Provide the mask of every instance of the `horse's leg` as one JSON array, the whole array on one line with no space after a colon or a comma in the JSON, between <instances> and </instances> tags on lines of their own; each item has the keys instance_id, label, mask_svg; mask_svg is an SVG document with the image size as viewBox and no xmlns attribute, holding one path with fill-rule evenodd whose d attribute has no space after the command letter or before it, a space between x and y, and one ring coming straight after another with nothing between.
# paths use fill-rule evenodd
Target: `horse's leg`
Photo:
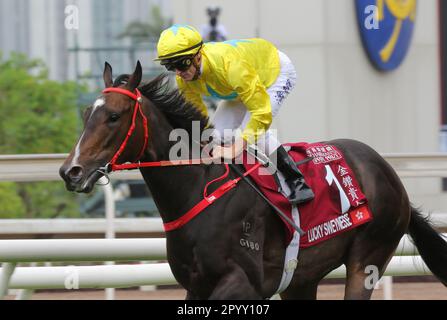
<instances>
[{"instance_id":1,"label":"horse's leg","mask_svg":"<svg viewBox=\"0 0 447 320\"><path fill-rule=\"evenodd\" d=\"M262 299L262 297L250 282L250 281L243 269L237 265L234 265L231 271L223 276L219 281L212 293L209 297L210 300L237 299Z\"/></svg>"},{"instance_id":2,"label":"horse's leg","mask_svg":"<svg viewBox=\"0 0 447 320\"><path fill-rule=\"evenodd\" d=\"M187 291L187 293L185 299L186 300L199 300L199 297L195 295L190 291Z\"/></svg>"},{"instance_id":3,"label":"horse's leg","mask_svg":"<svg viewBox=\"0 0 447 320\"><path fill-rule=\"evenodd\" d=\"M358 228L354 239L346 257L345 263L347 272L347 280L345 290L345 299L370 299L376 283L384 273L389 262L393 256L396 249L408 223L409 211L409 206L408 202L404 197L402 206L393 205L383 207L377 198L370 202L370 207L375 216L374 220L368 224ZM386 197L382 197L385 203L394 204L391 200L387 201Z\"/></svg>"},{"instance_id":4,"label":"horse's leg","mask_svg":"<svg viewBox=\"0 0 447 320\"><path fill-rule=\"evenodd\" d=\"M343 152L348 163L359 181L360 186L368 200L368 204L374 219L366 224L353 230L355 236L345 258L345 263L347 270L347 282L345 290L345 299L370 299L375 285L369 279L380 279L384 272L401 238L407 229L410 217L410 207L408 196L402 183L394 170L378 153L365 144L351 140L337 140L332 142Z\"/></svg>"},{"instance_id":5,"label":"horse's leg","mask_svg":"<svg viewBox=\"0 0 447 320\"><path fill-rule=\"evenodd\" d=\"M302 300L316 300L317 296L318 282L316 283L306 283L306 285L303 285L299 286L294 290L293 291L287 290L283 293L280 294L281 298L281 299L285 300L287 299Z\"/></svg>"},{"instance_id":6,"label":"horse's leg","mask_svg":"<svg viewBox=\"0 0 447 320\"><path fill-rule=\"evenodd\" d=\"M345 299L350 300L365 300L370 299L377 281L383 274L388 264L394 253L395 247L397 246L398 242L391 245L385 245L382 247L376 249L376 252L372 253L369 258L365 259L351 258L346 266L347 272L347 278L345 290Z\"/></svg>"}]
</instances>

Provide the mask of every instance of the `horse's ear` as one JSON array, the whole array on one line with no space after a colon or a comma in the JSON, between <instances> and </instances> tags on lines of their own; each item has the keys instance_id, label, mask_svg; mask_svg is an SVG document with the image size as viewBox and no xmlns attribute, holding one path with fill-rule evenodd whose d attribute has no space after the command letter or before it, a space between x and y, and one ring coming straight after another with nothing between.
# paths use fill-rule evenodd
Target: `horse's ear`
<instances>
[{"instance_id":1,"label":"horse's ear","mask_svg":"<svg viewBox=\"0 0 447 320\"><path fill-rule=\"evenodd\" d=\"M112 67L111 66L108 62L105 62L105 65L103 75L104 83L106 88L112 87L113 85Z\"/></svg>"},{"instance_id":2,"label":"horse's ear","mask_svg":"<svg viewBox=\"0 0 447 320\"><path fill-rule=\"evenodd\" d=\"M134 91L139 85L142 79L142 67L140 61L138 61L134 72L129 79L128 84L129 85L127 85L130 91Z\"/></svg>"}]
</instances>

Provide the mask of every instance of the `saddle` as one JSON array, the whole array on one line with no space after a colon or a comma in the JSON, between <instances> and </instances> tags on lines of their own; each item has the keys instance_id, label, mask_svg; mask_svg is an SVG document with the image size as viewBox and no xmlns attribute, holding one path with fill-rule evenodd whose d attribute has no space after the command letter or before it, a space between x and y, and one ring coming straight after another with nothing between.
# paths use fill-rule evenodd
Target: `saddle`
<instances>
[{"instance_id":1,"label":"saddle","mask_svg":"<svg viewBox=\"0 0 447 320\"><path fill-rule=\"evenodd\" d=\"M341 233L361 225L371 220L372 216L367 204L367 200L360 187L353 172L346 162L341 151L334 146L322 143L310 143L283 144L290 155L298 165L304 176L306 182L311 188L315 195L314 200L298 205L296 209L299 213L299 226L304 232L300 240L300 248L306 248L331 238ZM277 171L274 175L270 174L266 168L261 168L250 173L250 177L266 197L290 219L292 219L292 206L287 199L285 191L287 187L281 173ZM281 217L285 227L287 244L292 240L295 229L287 220ZM249 171L253 166L255 162L249 152L244 158L244 168Z\"/></svg>"}]
</instances>

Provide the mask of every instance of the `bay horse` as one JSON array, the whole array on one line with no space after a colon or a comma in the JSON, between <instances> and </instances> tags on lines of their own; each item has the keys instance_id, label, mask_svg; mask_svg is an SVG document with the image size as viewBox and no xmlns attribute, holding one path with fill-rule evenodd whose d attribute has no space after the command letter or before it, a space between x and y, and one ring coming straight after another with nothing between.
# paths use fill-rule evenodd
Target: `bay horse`
<instances>
[{"instance_id":1,"label":"bay horse","mask_svg":"<svg viewBox=\"0 0 447 320\"><path fill-rule=\"evenodd\" d=\"M283 222L273 213L272 208L246 183L242 182L235 188L226 194L181 228L166 233L168 263L178 283L187 290L186 299L267 299L276 293L283 271L286 245ZM364 284L369 274L365 271L368 266L376 266L382 276L400 240L406 232L410 235L423 259L433 273L443 284L447 286L447 244L426 218L410 204L406 190L394 170L380 155L367 145L354 140L341 139L326 142L340 149L353 170L368 201L373 220L314 246L300 250L297 267L289 287L280 295L282 299L316 299L318 283L330 272L343 264L347 271L344 299L370 299L373 288ZM168 138L174 128L182 128L191 133L191 121L198 121L203 131L209 120L187 102L178 90L168 88L165 74L141 86L142 70L139 61L132 75L122 75L113 82L111 66L106 62L103 75L106 88L118 88L122 92L106 91L84 114L84 129L77 143L59 170L69 191L88 193L105 173L104 168L128 138L128 143L118 158L119 163L131 162L138 158L145 162L169 160L169 151L175 142ZM139 168L159 210L163 222L169 222L178 218L203 199L203 191L206 184L225 172L223 164L174 166ZM248 250L240 245L244 222L251 222L251 235L260 245L260 250ZM141 113L134 110L137 105L133 98L125 93L134 93L139 89ZM133 115L136 115L134 132L126 139ZM237 178L236 174L231 170L228 177ZM142 121L143 115L148 119L146 127Z\"/></svg>"}]
</instances>

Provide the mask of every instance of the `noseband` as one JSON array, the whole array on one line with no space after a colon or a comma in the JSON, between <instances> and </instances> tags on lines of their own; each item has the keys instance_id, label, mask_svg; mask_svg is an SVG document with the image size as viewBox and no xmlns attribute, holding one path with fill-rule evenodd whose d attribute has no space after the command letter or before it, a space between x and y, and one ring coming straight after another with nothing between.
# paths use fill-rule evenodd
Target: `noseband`
<instances>
[{"instance_id":1,"label":"noseband","mask_svg":"<svg viewBox=\"0 0 447 320\"><path fill-rule=\"evenodd\" d=\"M117 93L127 96L136 102L134 107L131 126L129 128L126 136L123 142L117 151L112 158L112 160L105 166L104 171L108 173L115 170L117 165L117 161L120 156L124 150L127 144L130 137L133 133L135 129L136 125L136 121L137 113L141 115L143 121L144 133L144 143L138 156L135 160L136 163L142 157L147 146L148 140L148 128L147 123L148 123L146 115L143 112L141 104L142 104L143 100L142 96L139 90L135 89L136 94L126 89L112 87L104 89L102 93L108 93L112 92Z\"/></svg>"}]
</instances>

